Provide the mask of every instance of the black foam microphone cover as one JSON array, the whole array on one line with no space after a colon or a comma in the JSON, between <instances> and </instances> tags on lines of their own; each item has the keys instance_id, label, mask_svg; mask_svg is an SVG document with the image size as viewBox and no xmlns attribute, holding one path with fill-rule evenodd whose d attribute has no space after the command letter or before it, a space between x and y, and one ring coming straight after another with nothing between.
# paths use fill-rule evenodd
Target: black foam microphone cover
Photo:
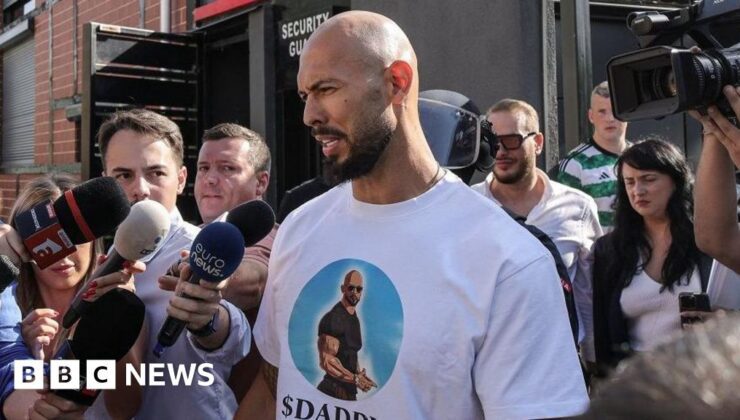
<instances>
[{"instance_id":1,"label":"black foam microphone cover","mask_svg":"<svg viewBox=\"0 0 740 420\"><path fill-rule=\"evenodd\" d=\"M91 360L121 360L134 344L141 331L145 316L145 304L133 293L123 288L116 288L104 294L93 302L77 324L73 338L65 341L54 356L55 359L79 360L81 376L87 372L87 362ZM65 399L88 406L92 405L99 394L99 390L91 390L86 387L87 380L81 379L81 390L55 390L54 393Z\"/></svg>"},{"instance_id":2,"label":"black foam microphone cover","mask_svg":"<svg viewBox=\"0 0 740 420\"><path fill-rule=\"evenodd\" d=\"M257 199L240 204L229 212L225 221L232 224L239 229L243 236L246 248L252 246L261 240L270 233L275 223L275 215L270 205L261 200Z\"/></svg>"},{"instance_id":3,"label":"black foam microphone cover","mask_svg":"<svg viewBox=\"0 0 740 420\"><path fill-rule=\"evenodd\" d=\"M71 344L72 353L80 360L88 360L107 359L120 360L134 344L142 328L145 315L145 305L135 294L128 290L120 288L114 288L90 304L88 311L82 316L76 327Z\"/></svg>"},{"instance_id":4,"label":"black foam microphone cover","mask_svg":"<svg viewBox=\"0 0 740 420\"><path fill-rule=\"evenodd\" d=\"M113 177L99 177L87 181L70 190L75 199L73 204L64 194L54 202L54 210L61 226L74 244L81 244L91 241L85 235L74 215L75 207L79 209L79 215L96 238L112 233L115 229L126 217L130 210L130 205L125 193Z\"/></svg>"}]
</instances>

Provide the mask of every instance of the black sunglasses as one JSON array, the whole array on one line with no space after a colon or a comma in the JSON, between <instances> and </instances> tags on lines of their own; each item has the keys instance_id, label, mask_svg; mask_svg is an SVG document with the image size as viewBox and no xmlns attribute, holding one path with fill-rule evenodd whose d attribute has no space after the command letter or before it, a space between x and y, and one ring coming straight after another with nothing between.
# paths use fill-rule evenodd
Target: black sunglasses
<instances>
[{"instance_id":1,"label":"black sunglasses","mask_svg":"<svg viewBox=\"0 0 740 420\"><path fill-rule=\"evenodd\" d=\"M363 290L363 286L360 286L348 285L347 288L350 292L354 292L355 290L358 292L362 292Z\"/></svg>"},{"instance_id":2,"label":"black sunglasses","mask_svg":"<svg viewBox=\"0 0 740 420\"><path fill-rule=\"evenodd\" d=\"M538 134L535 132L531 132L523 136L517 133L513 134L497 134L496 138L497 137L501 146L505 149L509 151L514 150L520 148L524 140L532 136Z\"/></svg>"}]
</instances>

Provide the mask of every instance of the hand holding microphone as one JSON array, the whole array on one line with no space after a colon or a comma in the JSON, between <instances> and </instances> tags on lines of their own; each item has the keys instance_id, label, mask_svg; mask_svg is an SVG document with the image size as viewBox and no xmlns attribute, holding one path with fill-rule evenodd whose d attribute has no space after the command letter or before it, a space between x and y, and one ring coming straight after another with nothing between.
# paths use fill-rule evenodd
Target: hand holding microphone
<instances>
[{"instance_id":1,"label":"hand holding microphone","mask_svg":"<svg viewBox=\"0 0 740 420\"><path fill-rule=\"evenodd\" d=\"M135 264L134 262L143 258L155 251L158 244L162 242L168 233L170 221L168 212L161 204L152 200L144 200L133 205L128 216L120 225L115 235L113 248L104 263L100 265L92 275L93 281L81 289L75 297L63 319L64 329L72 326L85 310L88 304L86 301L97 294L98 296L113 287L106 287L116 283L116 278L112 276L122 277L119 271L125 268L130 269L129 274L143 271L142 263Z\"/></svg>"},{"instance_id":2,"label":"hand holding microphone","mask_svg":"<svg viewBox=\"0 0 740 420\"><path fill-rule=\"evenodd\" d=\"M206 331L202 328L209 326L213 327L211 320L216 320L221 312L219 303L221 299L220 289L226 285L225 280L238 268L244 253L244 240L240 231L233 224L222 222L213 222L201 230L193 242L189 256L189 265L183 268L175 295L171 300L167 310L169 315L159 332L157 344L153 352L159 358L166 347L170 347L176 342L183 329L188 325L194 334L204 336L214 332L215 328Z\"/></svg>"}]
</instances>

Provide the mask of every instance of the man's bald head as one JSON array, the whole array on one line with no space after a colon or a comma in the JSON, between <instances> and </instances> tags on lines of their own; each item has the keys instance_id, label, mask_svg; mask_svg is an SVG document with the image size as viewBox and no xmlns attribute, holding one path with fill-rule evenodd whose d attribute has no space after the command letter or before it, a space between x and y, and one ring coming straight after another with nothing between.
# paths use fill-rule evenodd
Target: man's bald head
<instances>
[{"instance_id":1,"label":"man's bald head","mask_svg":"<svg viewBox=\"0 0 740 420\"><path fill-rule=\"evenodd\" d=\"M309 50L314 43L335 42L344 42L352 44L354 48L343 50L344 54L353 54L361 56L364 60L376 60L385 67L397 60L407 61L416 68L416 59L413 49L407 36L397 24L388 18L379 14L365 11L349 11L332 17L318 28L312 35L304 47L304 51Z\"/></svg>"}]
</instances>

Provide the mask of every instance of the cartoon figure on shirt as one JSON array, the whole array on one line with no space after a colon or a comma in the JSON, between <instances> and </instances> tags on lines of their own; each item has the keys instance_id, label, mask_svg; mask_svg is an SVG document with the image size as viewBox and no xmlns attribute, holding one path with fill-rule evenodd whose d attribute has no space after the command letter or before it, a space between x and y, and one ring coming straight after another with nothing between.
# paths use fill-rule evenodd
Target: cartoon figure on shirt
<instances>
[{"instance_id":1,"label":"cartoon figure on shirt","mask_svg":"<svg viewBox=\"0 0 740 420\"><path fill-rule=\"evenodd\" d=\"M362 347L362 337L360 323L357 312L357 306L363 295L363 277L357 270L351 270L346 274L340 287L342 298L334 307L321 318L318 329L318 345L320 366L326 373L323 379L318 386L319 390L333 397L345 400L355 400L358 389L365 392L378 385L367 376L366 369L360 369L358 361L358 353Z\"/></svg>"},{"instance_id":2,"label":"cartoon figure on shirt","mask_svg":"<svg viewBox=\"0 0 740 420\"><path fill-rule=\"evenodd\" d=\"M381 268L368 261L351 258L345 258L331 262L320 269L304 284L294 303L288 327L290 353L294 366L307 381L291 383L306 391L305 398L331 398L340 401L358 401L372 398L391 380L402 347L404 326L404 311L400 296L393 282Z\"/></svg>"}]
</instances>

